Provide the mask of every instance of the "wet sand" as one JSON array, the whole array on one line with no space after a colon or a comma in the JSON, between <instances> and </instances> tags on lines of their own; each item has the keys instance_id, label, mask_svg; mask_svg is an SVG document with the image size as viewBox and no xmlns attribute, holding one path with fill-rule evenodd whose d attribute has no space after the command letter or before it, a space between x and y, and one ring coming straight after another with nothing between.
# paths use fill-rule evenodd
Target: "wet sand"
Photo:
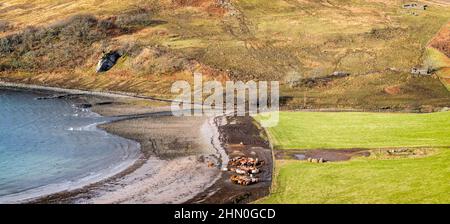
<instances>
[{"instance_id":1,"label":"wet sand","mask_svg":"<svg viewBox=\"0 0 450 224\"><path fill-rule=\"evenodd\" d=\"M137 141L141 147L141 156L134 164L124 171L112 177L76 190L66 191L50 195L31 201L31 203L157 203L161 204L172 203L246 203L257 199L268 194L270 189L272 174L272 154L267 141L261 139L261 130L257 128L249 117L236 119L220 117L172 117L167 101L161 106L161 102L124 95L117 96L111 93L88 92L75 90L68 90L39 87L38 91L45 91L69 93L66 97L79 102L80 105L90 107L92 111L104 116L115 117L118 121L98 126L110 133L129 139ZM232 184L229 180L230 172L224 172L220 169L227 166L228 156L233 157L239 155L255 156L266 161L263 170L260 183L245 187ZM239 142L244 142L245 147L234 148ZM20 88L34 88L20 85ZM12 88L18 88L13 83ZM142 101L136 104L136 100Z\"/></svg>"},{"instance_id":2,"label":"wet sand","mask_svg":"<svg viewBox=\"0 0 450 224\"><path fill-rule=\"evenodd\" d=\"M106 131L140 142L143 153L149 157L142 165L133 172L114 181L113 186L109 185L95 190L96 196L91 199L80 202L85 203L182 203L203 191L214 183L221 174L219 169L220 159L215 148L210 145L211 138L209 134L214 132L214 127L210 126L207 118L162 116L156 115L155 117L141 118L116 122L102 126ZM216 165L211 167L207 163L213 163Z\"/></svg>"},{"instance_id":3,"label":"wet sand","mask_svg":"<svg viewBox=\"0 0 450 224\"><path fill-rule=\"evenodd\" d=\"M248 203L269 194L272 178L273 163L272 158L272 152L267 141L261 137L263 130L256 127L250 117L241 118L219 117L173 117L163 110L133 116L142 118L131 118L99 126L109 132L130 139L138 141L141 145L143 154L137 163L127 172L103 182L85 188L79 192L70 192L45 198L39 203L156 203L160 204L177 203L205 203L212 204ZM265 161L260 177L261 182L248 186L241 186L231 183L229 178L233 173L220 171L222 167L227 167L228 159L237 156L247 156L260 158Z\"/></svg>"},{"instance_id":4,"label":"wet sand","mask_svg":"<svg viewBox=\"0 0 450 224\"><path fill-rule=\"evenodd\" d=\"M211 186L221 176L220 167L221 156L214 147L210 144L214 127L210 125L208 117L172 117L167 113L151 112L145 114L145 118L129 118L98 126L111 133L140 142L142 154L138 161L126 171L114 177L73 192L64 192L43 198L35 202L42 203L144 203L156 203L160 204L177 203L183 203ZM212 162L215 166L209 166Z\"/></svg>"},{"instance_id":5,"label":"wet sand","mask_svg":"<svg viewBox=\"0 0 450 224\"><path fill-rule=\"evenodd\" d=\"M149 117L129 119L100 126L111 133L140 142L145 159L140 167L132 172L93 190L93 197L82 197L72 202L79 203L205 203L212 204L248 203L269 194L272 181L272 171L273 167L272 154L268 141L263 138L263 130L254 125L252 117L173 117L162 111L158 112L143 113ZM261 182L248 186L241 186L231 183L229 179L231 172L224 172L219 169L227 167L228 159L236 156L245 156L256 157L265 161L262 172L259 176ZM210 167L211 163L215 166Z\"/></svg>"}]
</instances>

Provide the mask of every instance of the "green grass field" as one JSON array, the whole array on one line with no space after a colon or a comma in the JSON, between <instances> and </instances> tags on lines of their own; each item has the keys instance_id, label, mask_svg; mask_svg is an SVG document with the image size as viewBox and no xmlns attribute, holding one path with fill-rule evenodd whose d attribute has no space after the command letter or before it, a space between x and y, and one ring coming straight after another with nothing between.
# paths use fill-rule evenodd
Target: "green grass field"
<instances>
[{"instance_id":1,"label":"green grass field","mask_svg":"<svg viewBox=\"0 0 450 224\"><path fill-rule=\"evenodd\" d=\"M321 113L299 112L281 112L280 117L280 122L277 127L268 129L268 134L278 150L289 149L299 149L328 148L337 150L345 148L370 148L413 147L420 146L434 148L434 152L425 157L405 158L391 158L374 156L357 158L343 162L334 162L321 164L292 160L276 160L276 174L271 195L259 201L259 203L450 203L450 126L450 112L445 112L426 114L366 113Z\"/></svg>"},{"instance_id":2,"label":"green grass field","mask_svg":"<svg viewBox=\"0 0 450 224\"><path fill-rule=\"evenodd\" d=\"M295 161L277 161L277 174L274 190L270 196L260 201L262 203L376 203L450 203L450 149L443 149L437 154L426 158L382 160L359 159L343 162L319 164Z\"/></svg>"},{"instance_id":3,"label":"green grass field","mask_svg":"<svg viewBox=\"0 0 450 224\"><path fill-rule=\"evenodd\" d=\"M350 148L370 148L403 147L419 147L423 146L427 147L450 146L450 112L423 114L389 113L358 113L351 112L345 113L339 112L333 113L311 112L281 112L280 117L280 123L275 127L268 130L272 143L276 149L287 149Z\"/></svg>"}]
</instances>

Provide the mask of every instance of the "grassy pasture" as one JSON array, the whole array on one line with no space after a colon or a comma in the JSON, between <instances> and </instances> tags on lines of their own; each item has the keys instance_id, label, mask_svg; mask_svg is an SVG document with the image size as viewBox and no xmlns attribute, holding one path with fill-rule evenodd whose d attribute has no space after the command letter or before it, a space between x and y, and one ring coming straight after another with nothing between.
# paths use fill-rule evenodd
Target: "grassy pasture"
<instances>
[{"instance_id":1,"label":"grassy pasture","mask_svg":"<svg viewBox=\"0 0 450 224\"><path fill-rule=\"evenodd\" d=\"M329 112L325 113L319 112L280 112L280 121L277 127L267 129L275 148L280 149L315 149L322 148L331 149L354 148L378 148L401 147L431 147L450 146L450 112L422 114L390 113Z\"/></svg>"},{"instance_id":2,"label":"grassy pasture","mask_svg":"<svg viewBox=\"0 0 450 224\"><path fill-rule=\"evenodd\" d=\"M259 201L259 203L450 203L450 187L448 183L450 179L450 112L423 114L379 113L357 113L281 112L279 126L267 130L271 140L277 150L325 148L338 150L348 148L365 148L420 147L430 149L427 154L417 157L396 158L377 155L375 150L371 156L355 158L349 161L325 163L321 164L295 160L277 160L275 178L271 195Z\"/></svg>"},{"instance_id":3,"label":"grassy pasture","mask_svg":"<svg viewBox=\"0 0 450 224\"><path fill-rule=\"evenodd\" d=\"M321 164L293 161L276 161L277 173L273 190L270 196L258 202L261 203L337 203L341 204L356 203L450 203L450 187L449 183L450 177L450 148L444 148L434 155L425 158L407 159L382 160L359 159L343 162Z\"/></svg>"}]
</instances>

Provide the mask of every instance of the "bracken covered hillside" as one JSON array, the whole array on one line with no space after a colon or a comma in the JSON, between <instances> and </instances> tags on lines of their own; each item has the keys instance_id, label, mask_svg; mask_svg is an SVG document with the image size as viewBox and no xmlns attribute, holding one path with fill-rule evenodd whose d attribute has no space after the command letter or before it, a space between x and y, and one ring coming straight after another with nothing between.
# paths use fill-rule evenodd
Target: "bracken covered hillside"
<instances>
[{"instance_id":1,"label":"bracken covered hillside","mask_svg":"<svg viewBox=\"0 0 450 224\"><path fill-rule=\"evenodd\" d=\"M430 1L418 2L429 5L428 10L404 9L401 5L409 1L375 0L230 0L93 1L8 0L0 2L0 76L3 80L75 88L98 90L123 91L162 97L171 97L170 88L172 82L179 79L192 80L192 72L201 71L207 79L226 80L282 80L283 107L289 109L326 107L331 108L382 109L391 110L404 109L428 111L448 106L450 95L436 75L424 77L412 77L409 73L411 68L440 64L438 76L446 83L446 59L441 57L448 49L445 39L445 26L450 20L450 5L444 1ZM103 51L117 50L124 53L118 64L106 73L95 74L95 66ZM331 76L336 71L348 73L348 76ZM430 42L441 29L442 36Z\"/></svg>"}]
</instances>

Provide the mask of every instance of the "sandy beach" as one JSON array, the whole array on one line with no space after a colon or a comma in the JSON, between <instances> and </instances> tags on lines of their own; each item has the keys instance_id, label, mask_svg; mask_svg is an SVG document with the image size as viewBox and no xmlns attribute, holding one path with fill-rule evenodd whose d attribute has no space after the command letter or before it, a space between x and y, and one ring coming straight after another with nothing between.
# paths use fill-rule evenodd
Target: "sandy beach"
<instances>
[{"instance_id":1,"label":"sandy beach","mask_svg":"<svg viewBox=\"0 0 450 224\"><path fill-rule=\"evenodd\" d=\"M129 118L98 126L110 133L140 142L142 155L138 161L126 171L110 179L88 186L76 192L65 192L48 196L37 201L41 203L98 203L102 204L109 203L156 203L160 204L175 203L183 203L202 192L216 182L221 175L220 169L221 157L217 150L211 143L211 139L217 136L210 135L216 132L209 121L210 118L184 117L178 118L164 112L147 112L144 118ZM103 105L101 110L106 109ZM98 112L94 106L94 111Z\"/></svg>"},{"instance_id":2,"label":"sandy beach","mask_svg":"<svg viewBox=\"0 0 450 224\"><path fill-rule=\"evenodd\" d=\"M95 189L96 197L88 200L76 201L83 203L182 203L202 192L216 182L221 175L219 168L222 160L215 147L210 144L212 138L217 137L212 135L215 127L211 126L207 118L178 118L169 116L153 117L135 119L116 122L102 126L108 132L139 141L141 144L144 155L149 157L142 165L133 172L114 181L113 186L109 185L105 188Z\"/></svg>"},{"instance_id":3,"label":"sandy beach","mask_svg":"<svg viewBox=\"0 0 450 224\"><path fill-rule=\"evenodd\" d=\"M125 95L110 93L70 90L48 87L21 85L9 83L0 83L9 88L22 88L68 95L57 95L61 97L67 97L82 102L82 105L87 106L94 112L103 116L114 117L116 121L98 126L108 132L138 142L141 147L141 155L135 163L122 172L114 176L75 190L63 191L36 199L30 203L155 203L159 204L178 203L244 203L249 202L267 194L270 188L272 171L271 151L268 146L259 141L260 136L255 134L251 120L241 121L247 128L251 133L241 135L230 138L230 133L235 132L226 125L233 125L235 121L229 121L223 117L172 117L168 103ZM228 179L230 174L220 170L227 165L228 155L236 156L242 154L255 155L268 161L262 182L248 187L233 185ZM231 141L238 142L245 142L248 152L238 153L230 147ZM247 196L241 200L243 194Z\"/></svg>"}]
</instances>

